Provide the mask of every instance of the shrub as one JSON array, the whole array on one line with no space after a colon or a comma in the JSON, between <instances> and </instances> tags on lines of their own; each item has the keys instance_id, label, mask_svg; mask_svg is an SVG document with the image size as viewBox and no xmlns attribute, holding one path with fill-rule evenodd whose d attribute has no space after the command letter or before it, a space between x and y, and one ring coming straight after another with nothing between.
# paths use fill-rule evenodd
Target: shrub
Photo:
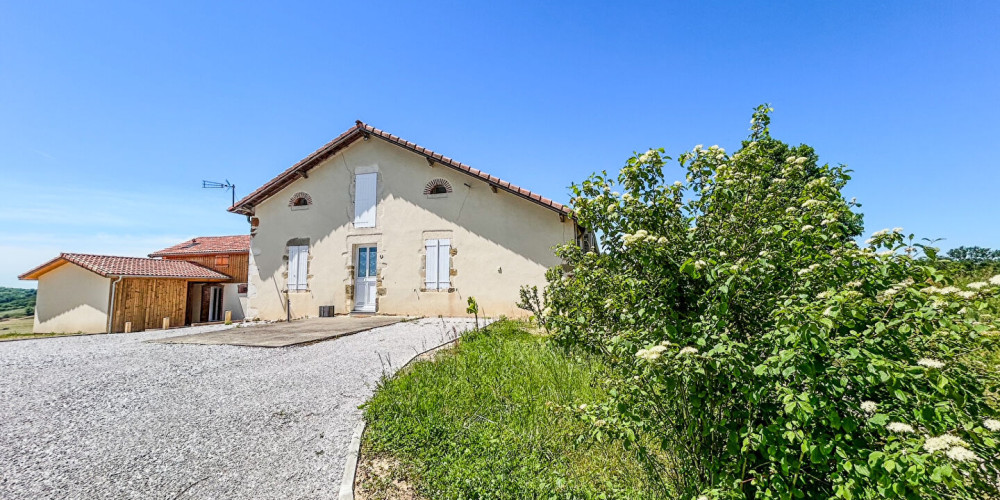
<instances>
[{"instance_id":1,"label":"shrub","mask_svg":"<svg viewBox=\"0 0 1000 500\"><path fill-rule=\"evenodd\" d=\"M697 146L677 158L686 180L667 184L663 149L633 155L615 179L603 171L574 186L572 203L580 223L601 235L601 254L566 245L557 251L569 265L549 270L542 321L565 345L582 346L601 357L616 374L612 399L590 407L588 419L609 424L589 430L593 437L609 435L635 445L651 434L673 458L672 486L686 497L735 498L977 498L996 493L998 420L985 402L988 386L973 356L994 342L998 328L985 301L998 294L1000 276L959 289L937 265L935 249L917 244L900 229L878 231L861 247L854 239L861 234L862 217L840 192L851 177L845 167L820 164L812 147L792 147L769 136L770 108L761 105L752 116L750 137L730 156L722 148Z\"/></svg>"}]
</instances>

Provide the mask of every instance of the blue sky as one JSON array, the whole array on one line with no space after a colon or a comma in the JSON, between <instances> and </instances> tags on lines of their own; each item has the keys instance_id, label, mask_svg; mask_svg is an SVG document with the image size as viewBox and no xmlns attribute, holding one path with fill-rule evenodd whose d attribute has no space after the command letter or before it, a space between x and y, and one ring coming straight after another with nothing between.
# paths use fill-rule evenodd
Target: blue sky
<instances>
[{"instance_id":1,"label":"blue sky","mask_svg":"<svg viewBox=\"0 0 1000 500\"><path fill-rule=\"evenodd\" d=\"M3 2L0 10L0 286L34 286L15 276L63 251L142 255L196 235L245 233L246 219L226 212L228 193L201 189L201 180L231 180L244 195L360 120L558 200L567 200L567 185L598 169L616 170L633 151L662 146L673 155L700 143L735 149L746 134L752 107L766 101L774 106L772 134L788 142L812 144L825 162L848 164L856 172L846 194L862 201L868 232L897 225L925 237L946 238L941 246L978 245L1000 248L997 226L1000 162L992 148L1000 135L1000 2L653 2L649 3L557 2L274 2Z\"/></svg>"}]
</instances>

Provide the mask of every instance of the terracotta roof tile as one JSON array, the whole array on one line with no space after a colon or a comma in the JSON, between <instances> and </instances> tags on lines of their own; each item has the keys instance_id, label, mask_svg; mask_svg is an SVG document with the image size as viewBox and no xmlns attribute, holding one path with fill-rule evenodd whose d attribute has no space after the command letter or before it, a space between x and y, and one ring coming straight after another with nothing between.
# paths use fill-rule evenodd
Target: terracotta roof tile
<instances>
[{"instance_id":1,"label":"terracotta roof tile","mask_svg":"<svg viewBox=\"0 0 1000 500\"><path fill-rule=\"evenodd\" d=\"M450 158L366 124L358 120L356 125L263 185L239 201L227 210L234 213L249 214L253 213L253 207L294 181L299 171L306 171L318 165L324 160L345 148L361 137L374 136L403 148L428 157L446 166L471 175L509 192L550 209L564 216L572 214L568 207L536 194Z\"/></svg>"},{"instance_id":2,"label":"terracotta roof tile","mask_svg":"<svg viewBox=\"0 0 1000 500\"><path fill-rule=\"evenodd\" d=\"M249 252L250 242L250 235L235 235L233 236L219 236L197 237L150 254L149 257L157 257L179 255L214 254L225 253L245 253Z\"/></svg>"},{"instance_id":3,"label":"terracotta roof tile","mask_svg":"<svg viewBox=\"0 0 1000 500\"><path fill-rule=\"evenodd\" d=\"M57 257L19 276L20 279L35 279L52 269L61 261L70 262L105 277L116 276L172 278L210 280L229 280L229 276L190 262L178 260L167 260L147 258L68 253L63 253Z\"/></svg>"}]
</instances>

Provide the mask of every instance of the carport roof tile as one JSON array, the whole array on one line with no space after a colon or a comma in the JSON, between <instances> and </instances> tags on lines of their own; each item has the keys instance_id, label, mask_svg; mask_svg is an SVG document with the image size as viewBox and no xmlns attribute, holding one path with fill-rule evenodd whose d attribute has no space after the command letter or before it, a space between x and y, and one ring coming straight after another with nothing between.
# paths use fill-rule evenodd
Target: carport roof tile
<instances>
[{"instance_id":1,"label":"carport roof tile","mask_svg":"<svg viewBox=\"0 0 1000 500\"><path fill-rule=\"evenodd\" d=\"M231 279L229 276L213 270L187 261L86 254L68 253L63 253L57 257L19 276L23 280L37 280L40 276L65 263L72 263L105 277L117 276L134 277L169 278L194 280L223 281Z\"/></svg>"},{"instance_id":2,"label":"carport roof tile","mask_svg":"<svg viewBox=\"0 0 1000 500\"><path fill-rule=\"evenodd\" d=\"M150 254L149 257L156 257L180 255L212 254L233 253L245 253L249 252L250 242L250 235L234 235L232 236L205 236L193 238L178 244L158 251Z\"/></svg>"}]
</instances>

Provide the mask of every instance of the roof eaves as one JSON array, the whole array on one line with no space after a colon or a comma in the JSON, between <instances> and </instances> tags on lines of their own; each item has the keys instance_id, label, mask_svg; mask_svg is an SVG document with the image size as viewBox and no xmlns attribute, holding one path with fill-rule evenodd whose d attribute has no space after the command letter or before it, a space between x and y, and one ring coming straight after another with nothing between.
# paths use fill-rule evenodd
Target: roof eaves
<instances>
[{"instance_id":1,"label":"roof eaves","mask_svg":"<svg viewBox=\"0 0 1000 500\"><path fill-rule=\"evenodd\" d=\"M355 125L334 139L290 167L231 206L227 211L247 215L252 215L254 206L268 197L275 192L285 187L295 179L297 173L310 170L325 159L352 143L359 137L363 136L364 126L359 120Z\"/></svg>"},{"instance_id":2,"label":"roof eaves","mask_svg":"<svg viewBox=\"0 0 1000 500\"><path fill-rule=\"evenodd\" d=\"M205 251L187 252L183 251L175 252L159 252L148 254L148 257L153 258L175 256L186 256L209 255L234 254L248 254L250 250L211 250L209 251Z\"/></svg>"}]
</instances>

